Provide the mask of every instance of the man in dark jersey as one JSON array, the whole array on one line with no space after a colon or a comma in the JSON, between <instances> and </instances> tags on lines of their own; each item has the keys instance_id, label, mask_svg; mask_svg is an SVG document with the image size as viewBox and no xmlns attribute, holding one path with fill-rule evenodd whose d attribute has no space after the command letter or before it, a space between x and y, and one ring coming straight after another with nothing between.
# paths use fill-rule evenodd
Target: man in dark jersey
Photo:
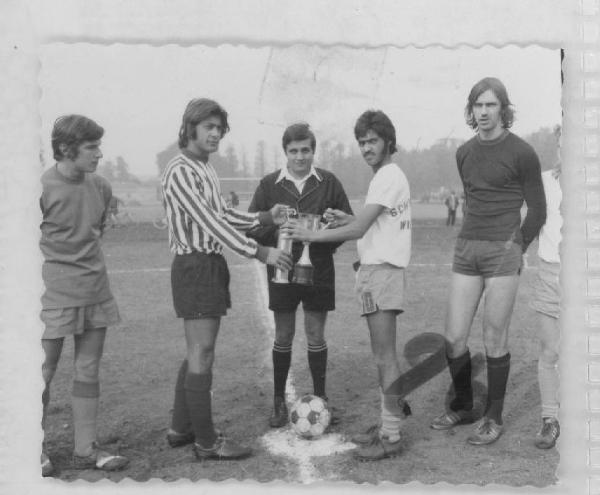
<instances>
[{"instance_id":1,"label":"man in dark jersey","mask_svg":"<svg viewBox=\"0 0 600 495\"><path fill-rule=\"evenodd\" d=\"M544 224L546 216L546 205L539 160L531 146L509 131L513 121L513 109L505 87L497 78L484 78L471 89L465 111L467 123L476 131L476 136L458 148L456 155L458 169L464 188L466 207L466 217L456 243L445 330L447 359L455 393L449 409L433 420L431 427L438 430L444 430L473 421L473 395L471 383L471 360L467 343L474 315L484 293L483 336L487 360L488 394L483 416L477 423L473 433L467 440L471 445L485 445L496 441L503 432L502 412L510 364L510 354L508 350L508 330L518 287L523 255ZM525 201L528 213L522 223L520 212Z\"/></svg>"}]
</instances>

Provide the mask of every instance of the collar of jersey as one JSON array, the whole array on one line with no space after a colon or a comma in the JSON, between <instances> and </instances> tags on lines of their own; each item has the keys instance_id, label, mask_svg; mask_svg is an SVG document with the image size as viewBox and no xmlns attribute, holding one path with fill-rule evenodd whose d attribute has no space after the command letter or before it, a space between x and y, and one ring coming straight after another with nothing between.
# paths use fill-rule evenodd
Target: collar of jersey
<instances>
[{"instance_id":1,"label":"collar of jersey","mask_svg":"<svg viewBox=\"0 0 600 495\"><path fill-rule=\"evenodd\" d=\"M296 179L289 173L288 168L284 166L281 170L275 183L278 183L285 178L293 182L299 180L308 180L309 176L314 176L319 182L322 181L322 177L318 173L312 164L310 170L306 177L302 179Z\"/></svg>"}]
</instances>

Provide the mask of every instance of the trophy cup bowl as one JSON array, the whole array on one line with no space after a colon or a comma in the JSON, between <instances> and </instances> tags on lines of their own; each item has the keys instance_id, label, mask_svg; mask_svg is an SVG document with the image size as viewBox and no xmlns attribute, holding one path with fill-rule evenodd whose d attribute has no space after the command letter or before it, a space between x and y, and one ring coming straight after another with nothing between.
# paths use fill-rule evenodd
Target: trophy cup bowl
<instances>
[{"instance_id":1,"label":"trophy cup bowl","mask_svg":"<svg viewBox=\"0 0 600 495\"><path fill-rule=\"evenodd\" d=\"M291 255L292 249L292 245L293 241L288 235L284 234L280 231L277 242L277 248ZM280 284L288 284L289 270L281 269L276 267L274 277L272 278L272 282ZM286 216L288 219L296 215L296 210L290 207L286 209Z\"/></svg>"},{"instance_id":2,"label":"trophy cup bowl","mask_svg":"<svg viewBox=\"0 0 600 495\"><path fill-rule=\"evenodd\" d=\"M313 281L314 267L311 262L309 254L309 248L310 242L303 242L303 246L302 255L294 267L293 282L302 285L313 285ZM320 225L321 215L303 213L298 214L298 221L302 227L315 232L320 229Z\"/></svg>"}]
</instances>

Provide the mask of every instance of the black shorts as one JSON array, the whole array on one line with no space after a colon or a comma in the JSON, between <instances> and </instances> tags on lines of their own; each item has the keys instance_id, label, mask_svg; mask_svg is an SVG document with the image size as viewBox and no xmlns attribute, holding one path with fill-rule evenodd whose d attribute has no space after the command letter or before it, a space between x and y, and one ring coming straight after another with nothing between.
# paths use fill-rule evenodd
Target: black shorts
<instances>
[{"instance_id":1,"label":"black shorts","mask_svg":"<svg viewBox=\"0 0 600 495\"><path fill-rule=\"evenodd\" d=\"M267 267L267 271L269 290L269 309L278 312L291 312L296 310L300 302L303 302L303 310L316 311L331 311L335 309L335 273L332 256L323 258L311 259L311 261L314 266L314 284L309 286L291 283L287 284L279 284L271 282L274 276L274 269L270 266ZM290 272L290 281L292 275Z\"/></svg>"},{"instance_id":2,"label":"black shorts","mask_svg":"<svg viewBox=\"0 0 600 495\"><path fill-rule=\"evenodd\" d=\"M171 272L171 283L174 307L177 317L188 319L195 319L224 316L231 305L231 299L229 289L230 276L226 260L222 255L195 252L188 254L176 255L172 263Z\"/></svg>"}]
</instances>

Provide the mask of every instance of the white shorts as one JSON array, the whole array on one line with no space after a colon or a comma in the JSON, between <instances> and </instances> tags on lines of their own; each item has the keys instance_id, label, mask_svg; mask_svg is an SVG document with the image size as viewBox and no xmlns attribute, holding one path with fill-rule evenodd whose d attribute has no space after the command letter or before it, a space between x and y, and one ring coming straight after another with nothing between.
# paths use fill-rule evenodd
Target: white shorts
<instances>
[{"instance_id":1,"label":"white shorts","mask_svg":"<svg viewBox=\"0 0 600 495\"><path fill-rule=\"evenodd\" d=\"M386 264L381 264L377 265L361 265L356 276L355 290L361 304L361 315L364 316L382 310L382 311L389 310L399 313L404 312L404 297L406 288L405 269Z\"/></svg>"},{"instance_id":2,"label":"white shorts","mask_svg":"<svg viewBox=\"0 0 600 495\"><path fill-rule=\"evenodd\" d=\"M560 307L561 291L559 281L560 263L550 263L540 259L539 264L538 273L534 280L534 293L533 298L530 303L531 308L536 311L557 319L560 317Z\"/></svg>"},{"instance_id":3,"label":"white shorts","mask_svg":"<svg viewBox=\"0 0 600 495\"><path fill-rule=\"evenodd\" d=\"M56 339L71 335L80 335L86 330L104 328L121 322L118 307L114 298L112 298L101 303L78 307L47 309L42 310L41 316L45 329L41 339Z\"/></svg>"}]
</instances>

